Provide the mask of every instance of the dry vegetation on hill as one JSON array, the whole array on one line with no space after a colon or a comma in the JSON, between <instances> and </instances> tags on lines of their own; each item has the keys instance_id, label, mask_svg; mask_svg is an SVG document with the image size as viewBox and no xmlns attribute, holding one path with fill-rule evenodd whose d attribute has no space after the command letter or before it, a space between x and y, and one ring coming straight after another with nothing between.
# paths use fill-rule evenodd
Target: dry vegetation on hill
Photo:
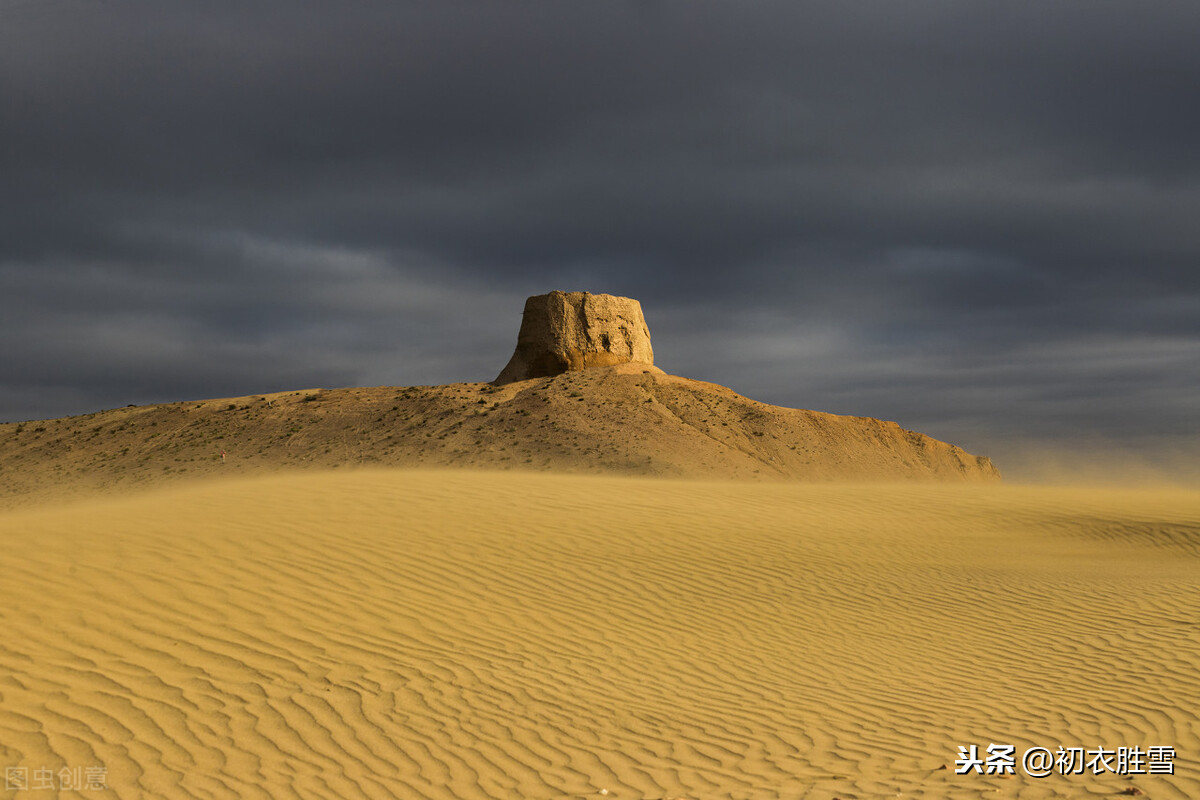
<instances>
[{"instance_id":1,"label":"dry vegetation on hill","mask_svg":"<svg viewBox=\"0 0 1200 800\"><path fill-rule=\"evenodd\" d=\"M720 386L664 374L656 368L630 364L568 373L499 386L484 383L300 391L116 409L61 419L0 425L0 487L7 502L48 492L129 487L187 478L258 473L283 469L366 465L470 467L588 472L613 472L680 477L787 479L898 479L985 480L999 477L989 461L890 422L777 407L750 400Z\"/></svg>"}]
</instances>

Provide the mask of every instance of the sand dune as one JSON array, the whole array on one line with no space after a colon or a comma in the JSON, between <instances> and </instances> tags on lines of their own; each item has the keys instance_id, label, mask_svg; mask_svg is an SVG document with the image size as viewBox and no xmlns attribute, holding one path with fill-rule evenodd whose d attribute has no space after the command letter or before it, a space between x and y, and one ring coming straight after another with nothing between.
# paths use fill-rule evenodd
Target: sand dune
<instances>
[{"instance_id":1,"label":"sand dune","mask_svg":"<svg viewBox=\"0 0 1200 800\"><path fill-rule=\"evenodd\" d=\"M652 798L1111 797L1133 785L1153 799L1200 797L1200 493L1096 492L990 486L754 484L458 471L342 471L204 484L2 515L4 639L0 641L0 766L33 769L102 767L108 788L61 796L140 798ZM1174 775L1009 777L954 774L959 745L1175 747ZM0 798L53 796L14 789Z\"/></svg>"}]
</instances>

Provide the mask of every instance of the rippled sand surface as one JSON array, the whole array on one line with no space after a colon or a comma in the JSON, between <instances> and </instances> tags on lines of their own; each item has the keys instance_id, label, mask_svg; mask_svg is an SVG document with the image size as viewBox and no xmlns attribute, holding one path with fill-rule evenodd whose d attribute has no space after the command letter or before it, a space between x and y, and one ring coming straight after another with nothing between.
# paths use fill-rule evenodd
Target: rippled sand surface
<instances>
[{"instance_id":1,"label":"rippled sand surface","mask_svg":"<svg viewBox=\"0 0 1200 800\"><path fill-rule=\"evenodd\" d=\"M182 488L1 514L0 767L25 771L100 768L107 787L60 796L139 798L662 798L1111 797L1133 786L1155 800L1200 796L1200 493L963 486L768 485L474 472L362 471L291 475ZM959 745L1034 747L1175 747L1174 775L1010 777L954 774ZM56 792L8 789L0 797L51 797Z\"/></svg>"}]
</instances>

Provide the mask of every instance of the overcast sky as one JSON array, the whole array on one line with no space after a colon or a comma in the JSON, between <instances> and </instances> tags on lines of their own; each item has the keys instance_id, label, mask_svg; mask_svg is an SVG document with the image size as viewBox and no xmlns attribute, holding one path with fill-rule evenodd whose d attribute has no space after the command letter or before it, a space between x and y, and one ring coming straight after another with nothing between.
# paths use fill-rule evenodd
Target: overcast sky
<instances>
[{"instance_id":1,"label":"overcast sky","mask_svg":"<svg viewBox=\"0 0 1200 800\"><path fill-rule=\"evenodd\" d=\"M626 294L643 302L659 367L775 404L891 419L1022 469L1028 445L1106 450L1118 457L1154 462L1200 452L1200 3L1167 0L1074 2L581 0L439 2L260 0L0 0L0 422L51 417L117 406L325 386L426 384L493 379L513 351L524 297L556 289Z\"/></svg>"}]
</instances>

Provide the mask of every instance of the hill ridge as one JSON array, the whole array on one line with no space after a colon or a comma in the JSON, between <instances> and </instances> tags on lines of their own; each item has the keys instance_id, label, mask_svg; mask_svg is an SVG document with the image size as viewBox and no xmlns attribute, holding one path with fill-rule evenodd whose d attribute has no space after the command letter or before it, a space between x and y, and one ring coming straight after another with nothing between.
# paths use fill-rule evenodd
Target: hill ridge
<instances>
[{"instance_id":1,"label":"hill ridge","mask_svg":"<svg viewBox=\"0 0 1200 800\"><path fill-rule=\"evenodd\" d=\"M774 406L749 399L723 386L671 375L649 365L629 363L504 384L460 383L429 386L315 389L120 408L73 417L0 425L0 499L7 501L48 491L107 489L194 478L349 465L461 467L619 473L675 477L822 480L996 480L1000 475L989 460L888 421Z\"/></svg>"}]
</instances>

